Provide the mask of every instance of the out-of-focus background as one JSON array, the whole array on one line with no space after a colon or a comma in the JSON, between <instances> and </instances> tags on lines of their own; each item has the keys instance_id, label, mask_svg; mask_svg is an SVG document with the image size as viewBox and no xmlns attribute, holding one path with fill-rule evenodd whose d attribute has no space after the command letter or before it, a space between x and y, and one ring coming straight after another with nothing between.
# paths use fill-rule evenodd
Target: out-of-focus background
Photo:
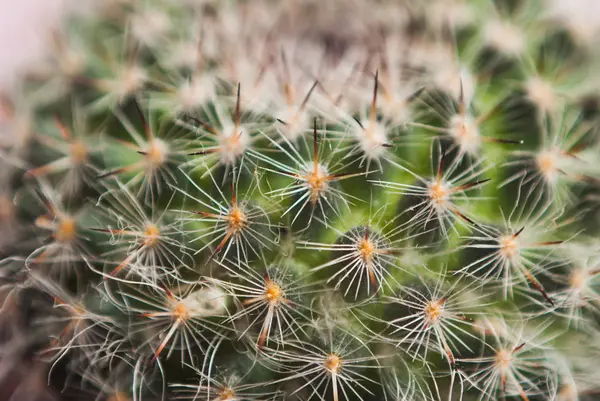
<instances>
[{"instance_id":1,"label":"out-of-focus background","mask_svg":"<svg viewBox=\"0 0 600 401\"><path fill-rule=\"evenodd\" d=\"M94 5L113 0L0 0L0 91L5 91L14 87L19 73L40 59L47 48L47 41L51 32L65 17L74 12L91 12ZM547 0L549 9L556 15L570 22L574 29L584 36L588 35L593 36L600 30L600 0ZM141 2L144 0L129 0L133 2ZM456 2L460 0L446 0L450 2Z\"/></svg>"},{"instance_id":2,"label":"out-of-focus background","mask_svg":"<svg viewBox=\"0 0 600 401\"><path fill-rule=\"evenodd\" d=\"M70 12L90 12L92 1L88 0L21 0L17 1L7 0L0 0L0 90L5 91L14 87L20 71L22 71L40 59L47 48L49 35Z\"/></svg>"}]
</instances>

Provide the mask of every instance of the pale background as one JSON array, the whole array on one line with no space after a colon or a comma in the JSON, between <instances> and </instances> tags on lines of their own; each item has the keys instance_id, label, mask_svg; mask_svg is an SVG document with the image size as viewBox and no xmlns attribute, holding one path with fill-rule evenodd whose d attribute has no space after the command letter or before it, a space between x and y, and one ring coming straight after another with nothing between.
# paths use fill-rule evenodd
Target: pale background
<instances>
[{"instance_id":1,"label":"pale background","mask_svg":"<svg viewBox=\"0 0 600 401\"><path fill-rule=\"evenodd\" d=\"M92 1L98 2L103 0L0 0L0 91L5 91L14 85L18 72L35 62L44 54L45 40L54 25L59 23L66 13L66 10L79 10L88 9Z\"/></svg>"},{"instance_id":2,"label":"pale background","mask_svg":"<svg viewBox=\"0 0 600 401\"><path fill-rule=\"evenodd\" d=\"M16 76L27 66L38 61L45 49L45 43L44 38L55 24L59 23L68 10L85 10L89 12L91 4L100 4L104 0L0 0L0 91L5 91L14 84ZM600 0L546 0L555 15L572 20L577 29L596 33L600 31Z\"/></svg>"}]
</instances>

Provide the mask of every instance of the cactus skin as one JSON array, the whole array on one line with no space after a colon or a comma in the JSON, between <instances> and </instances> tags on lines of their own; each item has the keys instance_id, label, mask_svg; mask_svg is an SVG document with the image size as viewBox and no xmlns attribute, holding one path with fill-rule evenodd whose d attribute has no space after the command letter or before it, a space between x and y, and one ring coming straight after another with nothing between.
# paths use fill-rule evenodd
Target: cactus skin
<instances>
[{"instance_id":1,"label":"cactus skin","mask_svg":"<svg viewBox=\"0 0 600 401\"><path fill-rule=\"evenodd\" d=\"M600 177L597 99L597 51L593 45L594 26L584 30L575 13L557 13L552 1L496 0L374 1L215 1L108 0L89 16L75 18L54 35L50 57L25 75L18 91L2 97L3 128L10 140L1 144L0 195L1 382L14 399L32 399L45 388L59 390L65 399L111 400L497 400L593 400L600 392L596 362L600 354L600 243L597 239ZM36 384L12 388L19 374Z\"/></svg>"}]
</instances>

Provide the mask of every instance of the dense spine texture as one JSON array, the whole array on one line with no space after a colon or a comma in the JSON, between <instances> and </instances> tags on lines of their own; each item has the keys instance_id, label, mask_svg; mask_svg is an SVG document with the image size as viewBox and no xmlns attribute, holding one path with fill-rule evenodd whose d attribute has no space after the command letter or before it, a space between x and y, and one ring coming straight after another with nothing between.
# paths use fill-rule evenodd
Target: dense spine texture
<instances>
[{"instance_id":1,"label":"dense spine texture","mask_svg":"<svg viewBox=\"0 0 600 401\"><path fill-rule=\"evenodd\" d=\"M583 12L545 0L320 1L112 0L48 35L49 57L25 73L19 89L2 97L0 180L0 374L2 399L32 400L44 393L53 399L122 401L173 400L393 400L594 400L600 398L600 325L600 249L599 234L600 178L597 41L599 32Z\"/></svg>"}]
</instances>

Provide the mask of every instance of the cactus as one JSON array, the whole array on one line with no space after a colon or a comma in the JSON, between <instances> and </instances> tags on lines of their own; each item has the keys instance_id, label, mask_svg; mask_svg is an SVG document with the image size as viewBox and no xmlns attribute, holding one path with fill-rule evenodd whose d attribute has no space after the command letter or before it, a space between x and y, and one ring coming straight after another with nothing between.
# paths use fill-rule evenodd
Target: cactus
<instances>
[{"instance_id":1,"label":"cactus","mask_svg":"<svg viewBox=\"0 0 600 401\"><path fill-rule=\"evenodd\" d=\"M5 134L1 150L0 191L2 322L0 378L8 389L20 371L68 399L111 400L497 400L593 400L600 394L596 360L600 355L598 318L600 303L600 244L597 240L600 181L595 30L590 20L543 0L327 1L211 1L121 0L101 3L91 15L75 17L51 36L49 58L25 73L18 90L1 99ZM34 386L14 390L13 399L33 399Z\"/></svg>"}]
</instances>

